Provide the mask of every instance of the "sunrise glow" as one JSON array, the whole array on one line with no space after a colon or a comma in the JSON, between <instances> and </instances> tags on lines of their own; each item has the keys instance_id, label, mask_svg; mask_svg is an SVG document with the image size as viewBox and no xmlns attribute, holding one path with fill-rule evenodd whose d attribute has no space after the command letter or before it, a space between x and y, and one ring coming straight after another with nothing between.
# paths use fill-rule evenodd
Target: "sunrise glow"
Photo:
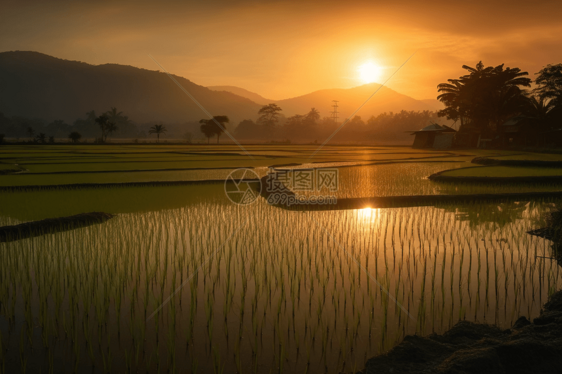
<instances>
[{"instance_id":1,"label":"sunrise glow","mask_svg":"<svg viewBox=\"0 0 562 374\"><path fill-rule=\"evenodd\" d=\"M359 78L362 82L366 84L375 82L379 80L382 72L382 68L370 61L358 67Z\"/></svg>"}]
</instances>

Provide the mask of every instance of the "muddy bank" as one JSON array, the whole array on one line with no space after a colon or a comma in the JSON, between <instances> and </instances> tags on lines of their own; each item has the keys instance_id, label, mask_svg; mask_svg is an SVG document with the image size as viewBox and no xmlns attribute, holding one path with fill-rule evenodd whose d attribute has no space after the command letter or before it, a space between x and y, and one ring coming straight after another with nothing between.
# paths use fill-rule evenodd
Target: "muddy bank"
<instances>
[{"instance_id":1,"label":"muddy bank","mask_svg":"<svg viewBox=\"0 0 562 374\"><path fill-rule=\"evenodd\" d=\"M67 217L54 218L20 224L18 225L0 227L0 242L9 242L23 239L31 237L41 236L46 234L70 230L95 224L102 223L113 218L113 215L101 212L89 212Z\"/></svg>"},{"instance_id":2,"label":"muddy bank","mask_svg":"<svg viewBox=\"0 0 562 374\"><path fill-rule=\"evenodd\" d=\"M442 374L499 373L562 373L562 290L553 295L545 305L540 315L531 322L524 317L519 318L511 329L502 330L495 326L479 324L464 321L460 322L442 335L432 335L428 337L408 336L401 343L386 354L369 359L362 374L381 373L438 373Z\"/></svg>"}]
</instances>

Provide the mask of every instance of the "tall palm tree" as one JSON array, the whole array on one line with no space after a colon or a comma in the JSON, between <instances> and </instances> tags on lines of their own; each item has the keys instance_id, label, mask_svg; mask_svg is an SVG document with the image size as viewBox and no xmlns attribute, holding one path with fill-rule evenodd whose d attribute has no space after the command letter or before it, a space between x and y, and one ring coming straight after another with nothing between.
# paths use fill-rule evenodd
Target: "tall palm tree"
<instances>
[{"instance_id":1,"label":"tall palm tree","mask_svg":"<svg viewBox=\"0 0 562 374\"><path fill-rule=\"evenodd\" d=\"M166 127L162 124L158 124L153 126L149 129L149 134L156 134L157 136L157 143L159 143L159 136L167 131Z\"/></svg>"},{"instance_id":2,"label":"tall palm tree","mask_svg":"<svg viewBox=\"0 0 562 374\"><path fill-rule=\"evenodd\" d=\"M118 123L123 116L122 114L123 112L118 111L116 107L111 107L110 110L105 113L112 122Z\"/></svg>"},{"instance_id":3,"label":"tall palm tree","mask_svg":"<svg viewBox=\"0 0 562 374\"><path fill-rule=\"evenodd\" d=\"M95 121L99 126L102 132L101 141L101 142L105 142L105 140L107 132L107 128L109 120L108 116L104 114L101 115L95 119Z\"/></svg>"},{"instance_id":4,"label":"tall palm tree","mask_svg":"<svg viewBox=\"0 0 562 374\"><path fill-rule=\"evenodd\" d=\"M528 96L528 104L526 108L526 114L534 118L546 118L551 109L554 107L554 102L544 97L538 97L534 95Z\"/></svg>"},{"instance_id":5,"label":"tall palm tree","mask_svg":"<svg viewBox=\"0 0 562 374\"><path fill-rule=\"evenodd\" d=\"M524 100L525 92L520 86L529 87L531 80L527 76L528 72L523 72L518 68L506 68L502 65L485 67L480 61L474 68L466 65L462 67L470 73L457 79L449 79L447 83L438 84L438 91L440 95L436 98L445 104L446 108L437 113L455 121L461 119L461 126L469 124L485 132L497 130L499 125L509 118L520 113L522 104Z\"/></svg>"},{"instance_id":6,"label":"tall palm tree","mask_svg":"<svg viewBox=\"0 0 562 374\"><path fill-rule=\"evenodd\" d=\"M115 123L115 122L110 121L107 123L106 132L106 139L104 140L107 140L107 137L112 133L118 130L118 128Z\"/></svg>"}]
</instances>

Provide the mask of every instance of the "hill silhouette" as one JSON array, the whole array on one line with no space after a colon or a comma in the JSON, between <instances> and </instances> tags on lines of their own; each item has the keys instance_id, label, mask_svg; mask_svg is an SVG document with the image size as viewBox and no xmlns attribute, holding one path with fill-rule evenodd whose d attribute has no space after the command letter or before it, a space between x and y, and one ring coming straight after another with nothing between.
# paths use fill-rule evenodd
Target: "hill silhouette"
<instances>
[{"instance_id":1,"label":"hill silhouette","mask_svg":"<svg viewBox=\"0 0 562 374\"><path fill-rule=\"evenodd\" d=\"M98 113L105 112L111 107L116 107L138 123L154 121L176 122L195 121L206 117L204 113L165 73L116 64L92 65L81 62L60 59L36 52L0 52L0 112L7 116L18 116L44 119L48 121L59 119L71 122L93 109ZM196 84L182 77L174 76L179 83L188 91L213 115L229 115L232 124L246 118L255 118L261 105L229 92L217 92Z\"/></svg>"},{"instance_id":2,"label":"hill silhouette","mask_svg":"<svg viewBox=\"0 0 562 374\"><path fill-rule=\"evenodd\" d=\"M258 94L236 86L208 86L213 90L230 92L249 99L259 104L264 105L271 103L275 103L283 109L283 115L287 117L297 114L305 114L313 107L320 111L321 116L330 116L332 100L339 100L338 106L339 118L342 120L352 114L381 85L374 83L347 89L325 89L292 98L280 100L269 100ZM398 112L405 110L421 111L426 110L435 111L444 108L443 104L435 99L418 100L399 93L384 86L357 114L365 119L386 112Z\"/></svg>"},{"instance_id":3,"label":"hill silhouette","mask_svg":"<svg viewBox=\"0 0 562 374\"><path fill-rule=\"evenodd\" d=\"M261 105L265 105L276 102L276 100L267 99L258 94L242 88L234 86L208 86L208 88L214 91L225 91L230 92L242 97L252 100L252 101Z\"/></svg>"},{"instance_id":4,"label":"hill silhouette","mask_svg":"<svg viewBox=\"0 0 562 374\"><path fill-rule=\"evenodd\" d=\"M369 98L381 85L376 83L369 84L347 89L326 89L317 91L304 95L288 99L276 101L275 103L281 107L285 116L290 116L296 114L306 114L313 106L317 109L322 117L328 116L332 110L332 100L339 100L338 109L340 121L347 118ZM419 111L428 110L435 111L435 106L399 93L387 87L382 87L362 109L356 114L366 119L373 115L377 115L386 112L399 112L402 110Z\"/></svg>"},{"instance_id":5,"label":"hill silhouette","mask_svg":"<svg viewBox=\"0 0 562 374\"><path fill-rule=\"evenodd\" d=\"M93 65L82 62L65 60L35 52L16 51L0 53L0 112L9 117L39 118L48 122L60 119L70 123L92 110L101 113L115 106L136 123L147 123L158 121L169 123L196 122L207 116L166 74L162 72L115 64ZM273 102L283 109L282 115L287 117L297 114L307 114L313 106L323 118L330 115L332 100L339 100L339 115L340 121L351 115L380 85L375 83L347 89L327 89L284 100L270 100L250 91L234 86L220 86L204 87L174 74L175 79L189 92L213 115L228 115L233 128L243 119L256 120L258 111L262 105ZM365 119L386 112L436 110L435 100L417 100L384 87L357 113Z\"/></svg>"}]
</instances>

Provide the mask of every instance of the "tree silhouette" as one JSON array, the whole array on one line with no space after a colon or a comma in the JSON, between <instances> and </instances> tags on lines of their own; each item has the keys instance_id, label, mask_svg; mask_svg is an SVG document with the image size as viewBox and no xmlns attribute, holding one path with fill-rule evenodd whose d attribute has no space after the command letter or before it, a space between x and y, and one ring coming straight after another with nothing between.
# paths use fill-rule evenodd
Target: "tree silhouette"
<instances>
[{"instance_id":1,"label":"tree silhouette","mask_svg":"<svg viewBox=\"0 0 562 374\"><path fill-rule=\"evenodd\" d=\"M68 137L73 143L78 143L79 139L81 139L81 134L75 131L73 132L71 132Z\"/></svg>"},{"instance_id":2,"label":"tree silhouette","mask_svg":"<svg viewBox=\"0 0 562 374\"><path fill-rule=\"evenodd\" d=\"M102 132L101 141L104 142L106 137L107 129L107 127L109 120L108 116L104 114L101 115L95 119L95 121L98 125L100 128Z\"/></svg>"},{"instance_id":3,"label":"tree silhouette","mask_svg":"<svg viewBox=\"0 0 562 374\"><path fill-rule=\"evenodd\" d=\"M538 94L540 98L552 101L554 105L562 105L562 64L553 65L549 64L537 73L538 76L535 81L538 87L534 89L533 92Z\"/></svg>"},{"instance_id":4,"label":"tree silhouette","mask_svg":"<svg viewBox=\"0 0 562 374\"><path fill-rule=\"evenodd\" d=\"M114 122L109 121L107 124L106 131L107 131L106 135L106 139L107 141L107 137L112 133L118 130L118 128Z\"/></svg>"},{"instance_id":5,"label":"tree silhouette","mask_svg":"<svg viewBox=\"0 0 562 374\"><path fill-rule=\"evenodd\" d=\"M40 143L44 143L43 144L47 142L47 135L44 133L38 133L40 134L36 136L36 140Z\"/></svg>"},{"instance_id":6,"label":"tree silhouette","mask_svg":"<svg viewBox=\"0 0 562 374\"><path fill-rule=\"evenodd\" d=\"M283 110L274 103L263 106L258 112L259 116L258 123L272 128L278 123L278 119L279 113Z\"/></svg>"},{"instance_id":7,"label":"tree silhouette","mask_svg":"<svg viewBox=\"0 0 562 374\"><path fill-rule=\"evenodd\" d=\"M102 132L101 142L106 142L108 135L117 130L115 123L110 121L108 116L105 114L101 115L95 119L95 121L99 126Z\"/></svg>"},{"instance_id":8,"label":"tree silhouette","mask_svg":"<svg viewBox=\"0 0 562 374\"><path fill-rule=\"evenodd\" d=\"M108 118L110 122L114 123L116 127L114 131L119 130L121 133L129 131L137 131L134 125L130 119L120 111L118 111L116 107L111 107L105 114Z\"/></svg>"},{"instance_id":9,"label":"tree silhouette","mask_svg":"<svg viewBox=\"0 0 562 374\"><path fill-rule=\"evenodd\" d=\"M166 127L162 124L158 124L153 126L149 129L149 134L156 134L157 136L157 143L159 143L159 136L167 131Z\"/></svg>"},{"instance_id":10,"label":"tree silhouette","mask_svg":"<svg viewBox=\"0 0 562 374\"><path fill-rule=\"evenodd\" d=\"M5 134L0 134L0 144L2 144L4 142Z\"/></svg>"},{"instance_id":11,"label":"tree silhouette","mask_svg":"<svg viewBox=\"0 0 562 374\"><path fill-rule=\"evenodd\" d=\"M118 123L117 122L123 117L122 112L118 111L116 107L111 107L110 110L105 113L109 119L110 121Z\"/></svg>"},{"instance_id":12,"label":"tree silhouette","mask_svg":"<svg viewBox=\"0 0 562 374\"><path fill-rule=\"evenodd\" d=\"M50 144L51 142L51 144L55 143L55 139L54 136L49 136L48 140Z\"/></svg>"},{"instance_id":13,"label":"tree silhouette","mask_svg":"<svg viewBox=\"0 0 562 374\"><path fill-rule=\"evenodd\" d=\"M214 136L215 134L214 128L209 124L206 122L208 121L203 119L199 122L203 124L200 127L201 132L206 136L208 140L208 144L210 144L210 138Z\"/></svg>"},{"instance_id":14,"label":"tree silhouette","mask_svg":"<svg viewBox=\"0 0 562 374\"><path fill-rule=\"evenodd\" d=\"M439 95L437 98L445 104L446 108L438 112L439 116L461 122L461 127L467 125L477 129L482 133L490 133L498 130L499 125L512 117L521 113L525 104L525 91L520 87L529 87L531 82L527 72L523 72L518 68L504 68L503 64L493 67L485 67L481 61L474 68L466 65L461 66L470 73L455 79L449 79L447 83L438 84Z\"/></svg>"},{"instance_id":15,"label":"tree silhouette","mask_svg":"<svg viewBox=\"0 0 562 374\"><path fill-rule=\"evenodd\" d=\"M96 117L97 119L96 114L94 110L93 110L86 113L87 119L89 122L94 123L95 123Z\"/></svg>"},{"instance_id":16,"label":"tree silhouette","mask_svg":"<svg viewBox=\"0 0 562 374\"><path fill-rule=\"evenodd\" d=\"M28 127L27 130L26 130L29 136L31 141L33 141L33 137L35 133L34 129L32 127Z\"/></svg>"},{"instance_id":17,"label":"tree silhouette","mask_svg":"<svg viewBox=\"0 0 562 374\"><path fill-rule=\"evenodd\" d=\"M311 108L310 112L306 115L306 118L313 123L316 123L320 118L320 116L319 111L314 108Z\"/></svg>"},{"instance_id":18,"label":"tree silhouette","mask_svg":"<svg viewBox=\"0 0 562 374\"><path fill-rule=\"evenodd\" d=\"M223 114L219 116L215 116L211 119L202 119L198 122L202 124L200 127L201 132L208 138L208 143L210 143L210 138L215 135L217 136L217 143L218 145L220 136L225 132L226 128L226 124L229 123L229 118Z\"/></svg>"}]
</instances>

